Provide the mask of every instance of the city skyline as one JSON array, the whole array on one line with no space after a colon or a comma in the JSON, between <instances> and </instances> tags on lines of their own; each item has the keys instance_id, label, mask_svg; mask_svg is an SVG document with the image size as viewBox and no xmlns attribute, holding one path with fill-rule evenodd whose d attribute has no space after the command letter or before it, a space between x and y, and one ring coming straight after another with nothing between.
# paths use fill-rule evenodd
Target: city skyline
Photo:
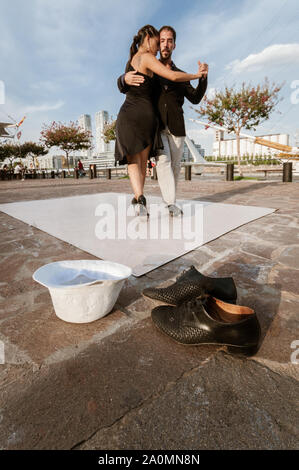
<instances>
[{"instance_id":1,"label":"city skyline","mask_svg":"<svg viewBox=\"0 0 299 470\"><path fill-rule=\"evenodd\" d=\"M88 158L92 158L92 156L108 152L110 148L109 144L105 143L103 136L103 132L105 124L109 122L109 115L108 111L104 110L100 110L95 113L94 125L90 114L82 114L78 119L79 126L84 130L90 131L92 135L92 148L87 150L83 150L79 152L83 157Z\"/></svg>"}]
</instances>

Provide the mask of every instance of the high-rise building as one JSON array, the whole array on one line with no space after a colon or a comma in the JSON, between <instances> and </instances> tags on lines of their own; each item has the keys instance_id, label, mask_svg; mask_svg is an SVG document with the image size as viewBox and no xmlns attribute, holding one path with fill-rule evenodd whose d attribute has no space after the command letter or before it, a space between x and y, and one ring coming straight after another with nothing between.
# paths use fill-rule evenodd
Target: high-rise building
<instances>
[{"instance_id":1,"label":"high-rise building","mask_svg":"<svg viewBox=\"0 0 299 470\"><path fill-rule=\"evenodd\" d=\"M103 138L103 132L105 124L109 122L109 115L107 111L98 111L95 115L96 137L96 154L108 152L109 150L109 144L105 143L105 142Z\"/></svg>"},{"instance_id":2,"label":"high-rise building","mask_svg":"<svg viewBox=\"0 0 299 470\"><path fill-rule=\"evenodd\" d=\"M79 125L83 130L92 132L91 120L91 116L87 114L84 114L79 117ZM88 150L83 150L80 152L83 157L86 158L90 158L92 157L92 153L91 149L86 149Z\"/></svg>"}]
</instances>

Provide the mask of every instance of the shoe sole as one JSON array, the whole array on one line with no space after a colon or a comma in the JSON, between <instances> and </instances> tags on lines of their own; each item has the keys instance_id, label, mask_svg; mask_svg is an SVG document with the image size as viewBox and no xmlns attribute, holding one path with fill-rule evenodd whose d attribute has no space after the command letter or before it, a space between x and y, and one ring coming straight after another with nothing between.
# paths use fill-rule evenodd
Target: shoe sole
<instances>
[{"instance_id":1,"label":"shoe sole","mask_svg":"<svg viewBox=\"0 0 299 470\"><path fill-rule=\"evenodd\" d=\"M178 344L185 346L201 346L208 345L221 347L223 346L227 347L227 351L232 354L234 355L247 356L253 356L259 350L258 346L242 347L244 346L237 346L225 343L210 343L206 342L196 343L183 343L173 338L166 333L162 330L153 322L152 322L155 326L157 330L165 336L174 341Z\"/></svg>"}]
</instances>

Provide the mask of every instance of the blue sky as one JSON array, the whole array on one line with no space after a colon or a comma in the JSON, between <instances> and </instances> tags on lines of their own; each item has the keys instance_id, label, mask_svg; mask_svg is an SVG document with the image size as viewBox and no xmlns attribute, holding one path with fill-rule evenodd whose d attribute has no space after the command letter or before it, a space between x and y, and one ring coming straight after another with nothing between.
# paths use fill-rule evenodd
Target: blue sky
<instances>
[{"instance_id":1,"label":"blue sky","mask_svg":"<svg viewBox=\"0 0 299 470\"><path fill-rule=\"evenodd\" d=\"M8 114L18 120L27 115L21 128L22 134L21 141L38 140L43 123L50 124L53 120L65 122L76 121L82 113L90 114L94 123L95 111L106 110L115 117L125 97L117 90L116 79L123 71L127 60L131 42L138 29L146 24L152 24L158 29L165 24L171 24L177 31L177 46L172 57L177 66L188 72L196 72L198 59L209 64L209 80L208 93L213 93L213 89L223 89L225 85L238 87L243 81L255 84L262 82L266 76L272 82L285 84L281 92L282 101L277 108L282 114L275 112L267 122L258 128L256 134L281 132L290 134L291 144L295 144L294 135L299 126L298 118L299 100L299 0L109 0L25 0L0 0L1 11L0 24L0 79L5 83L5 103L0 105L0 120L6 120ZM206 130L188 119L198 117L186 99L184 107L187 131L189 136L206 148L207 154L211 153L214 132L210 129Z\"/></svg>"}]
</instances>

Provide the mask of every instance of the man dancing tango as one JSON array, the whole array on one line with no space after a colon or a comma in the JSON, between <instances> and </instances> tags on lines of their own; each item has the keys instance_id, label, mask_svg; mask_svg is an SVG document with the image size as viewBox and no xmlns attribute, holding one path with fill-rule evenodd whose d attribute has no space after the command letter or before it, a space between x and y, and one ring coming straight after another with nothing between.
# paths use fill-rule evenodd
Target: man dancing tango
<instances>
[{"instance_id":1,"label":"man dancing tango","mask_svg":"<svg viewBox=\"0 0 299 470\"><path fill-rule=\"evenodd\" d=\"M157 102L160 120L161 134L164 149L159 151L156 161L156 167L158 180L164 202L166 203L171 216L178 216L182 215L182 211L176 204L176 190L181 168L181 161L183 153L185 136L186 137L183 110L184 98L186 98L193 104L199 104L205 94L207 87L208 64L202 63L200 66L202 70L202 76L199 80L198 85L195 89L189 82L173 82L164 78L159 76L155 76L157 87ZM160 36L160 61L167 67L175 71L180 71L172 61L172 54L176 46L176 31L170 26L162 26L159 32ZM130 71L118 78L118 85L119 89L123 94L129 90L128 86L139 86L144 80L143 75L136 75L136 71Z\"/></svg>"}]
</instances>

